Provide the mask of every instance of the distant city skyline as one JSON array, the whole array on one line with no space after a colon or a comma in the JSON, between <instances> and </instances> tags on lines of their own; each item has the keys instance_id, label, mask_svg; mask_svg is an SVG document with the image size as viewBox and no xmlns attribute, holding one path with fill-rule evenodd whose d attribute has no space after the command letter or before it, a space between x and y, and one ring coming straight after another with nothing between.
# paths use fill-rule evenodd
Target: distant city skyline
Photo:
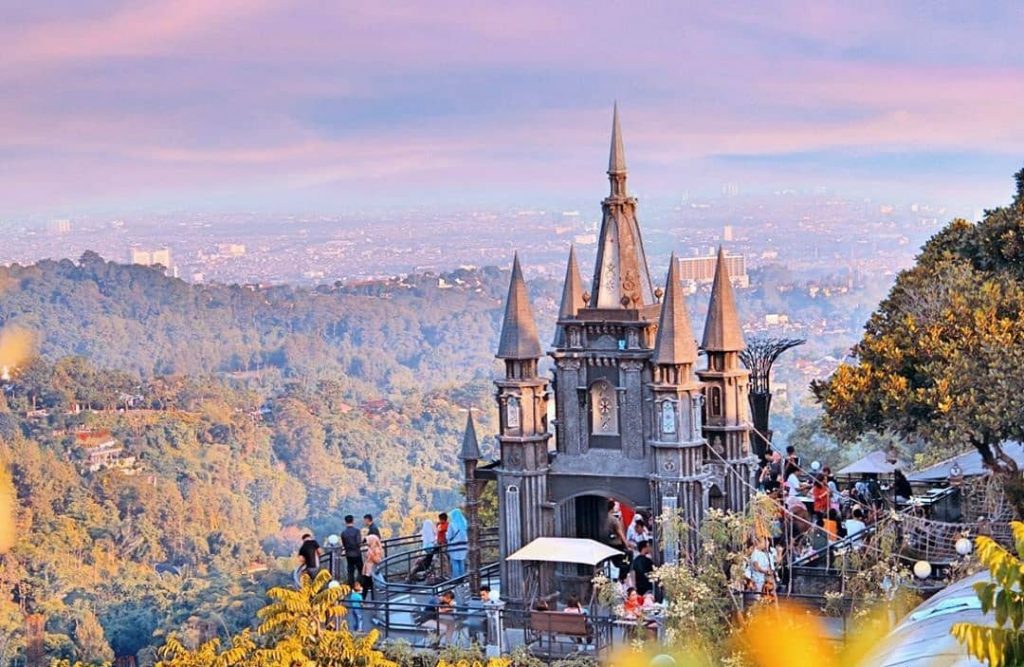
<instances>
[{"instance_id":1,"label":"distant city skyline","mask_svg":"<svg viewBox=\"0 0 1024 667\"><path fill-rule=\"evenodd\" d=\"M932 200L971 213L1009 201L1013 173L1024 166L1024 55L1019 46L1024 14L1016 3L817 3L664 5L639 9L616 3L286 3L273 0L184 0L174 3L85 1L2 7L0 124L0 224L32 216L66 217L159 210L352 212L408 209L445 210L527 205L594 210L606 187L604 172L612 101L620 101L632 191L646 201L665 203L698 196L827 188L855 196L901 201Z\"/></svg>"}]
</instances>

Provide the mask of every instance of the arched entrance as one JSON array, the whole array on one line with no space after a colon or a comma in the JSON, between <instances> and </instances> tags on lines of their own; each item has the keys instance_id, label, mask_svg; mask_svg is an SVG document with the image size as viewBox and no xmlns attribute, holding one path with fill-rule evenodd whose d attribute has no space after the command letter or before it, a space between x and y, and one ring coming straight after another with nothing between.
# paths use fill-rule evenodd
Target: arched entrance
<instances>
[{"instance_id":1,"label":"arched entrance","mask_svg":"<svg viewBox=\"0 0 1024 667\"><path fill-rule=\"evenodd\" d=\"M554 536L561 537L586 538L607 544L611 542L609 514L614 513L622 524L623 536L627 531L636 513L647 510L646 504L641 505L634 500L604 489L590 489L578 493L562 500L557 506ZM569 595L576 595L585 606L591 601L593 572L590 567L564 564L554 568L552 597L557 597L562 604ZM619 568L628 568L628 559L624 558L613 564L610 574L616 574Z\"/></svg>"}]
</instances>

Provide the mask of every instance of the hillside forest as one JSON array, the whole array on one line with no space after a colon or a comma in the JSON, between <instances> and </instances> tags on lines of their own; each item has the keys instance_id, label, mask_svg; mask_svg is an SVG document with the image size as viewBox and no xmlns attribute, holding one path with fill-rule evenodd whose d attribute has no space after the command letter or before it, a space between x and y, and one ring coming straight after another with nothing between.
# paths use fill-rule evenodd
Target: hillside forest
<instances>
[{"instance_id":1,"label":"hillside forest","mask_svg":"<svg viewBox=\"0 0 1024 667\"><path fill-rule=\"evenodd\" d=\"M134 655L145 665L172 628L194 643L248 627L266 589L286 581L303 531L322 536L341 531L343 515L373 513L385 535L413 533L422 519L459 503L461 478L457 454L467 409L474 408L485 457L493 453L492 379L499 371L493 356L509 272L492 267L312 289L284 286L190 285L148 267L120 265L88 252L79 259L0 267L0 333L31 338L31 355L17 362L0 395L0 456L10 471L17 530L10 550L0 557L0 667L24 654L26 617L42 617L46 655L89 662ZM536 278L529 284L542 338L552 333L561 282ZM700 294L690 308L703 313Z\"/></svg>"}]
</instances>

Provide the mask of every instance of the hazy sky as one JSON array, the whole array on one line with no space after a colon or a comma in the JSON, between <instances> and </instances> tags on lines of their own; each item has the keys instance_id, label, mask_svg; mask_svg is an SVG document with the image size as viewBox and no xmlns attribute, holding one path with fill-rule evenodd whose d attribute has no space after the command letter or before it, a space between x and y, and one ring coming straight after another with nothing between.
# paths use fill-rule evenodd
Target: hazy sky
<instances>
[{"instance_id":1,"label":"hazy sky","mask_svg":"<svg viewBox=\"0 0 1024 667\"><path fill-rule=\"evenodd\" d=\"M370 2L242 0L0 2L0 214L73 215L84 210L131 211L150 207L349 211L386 207L458 207L533 204L566 208L594 205L603 195L612 100L620 101L632 189L649 200L673 200L687 193L711 193L734 181L745 191L825 187L868 196L934 199L974 209L1007 201L1014 171L1024 165L1024 11L1020 2L609 2Z\"/></svg>"}]
</instances>

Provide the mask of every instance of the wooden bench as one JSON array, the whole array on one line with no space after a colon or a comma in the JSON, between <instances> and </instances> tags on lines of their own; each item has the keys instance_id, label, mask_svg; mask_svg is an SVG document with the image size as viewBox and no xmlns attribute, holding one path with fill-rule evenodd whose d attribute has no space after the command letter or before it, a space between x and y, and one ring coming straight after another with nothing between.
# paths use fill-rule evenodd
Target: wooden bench
<instances>
[{"instance_id":1,"label":"wooden bench","mask_svg":"<svg viewBox=\"0 0 1024 667\"><path fill-rule=\"evenodd\" d=\"M586 643L591 633L588 624L587 616L583 614L545 611L532 611L530 618L530 630L541 638L541 643L543 647L543 637L547 636L550 649L556 637L566 637Z\"/></svg>"}]
</instances>

